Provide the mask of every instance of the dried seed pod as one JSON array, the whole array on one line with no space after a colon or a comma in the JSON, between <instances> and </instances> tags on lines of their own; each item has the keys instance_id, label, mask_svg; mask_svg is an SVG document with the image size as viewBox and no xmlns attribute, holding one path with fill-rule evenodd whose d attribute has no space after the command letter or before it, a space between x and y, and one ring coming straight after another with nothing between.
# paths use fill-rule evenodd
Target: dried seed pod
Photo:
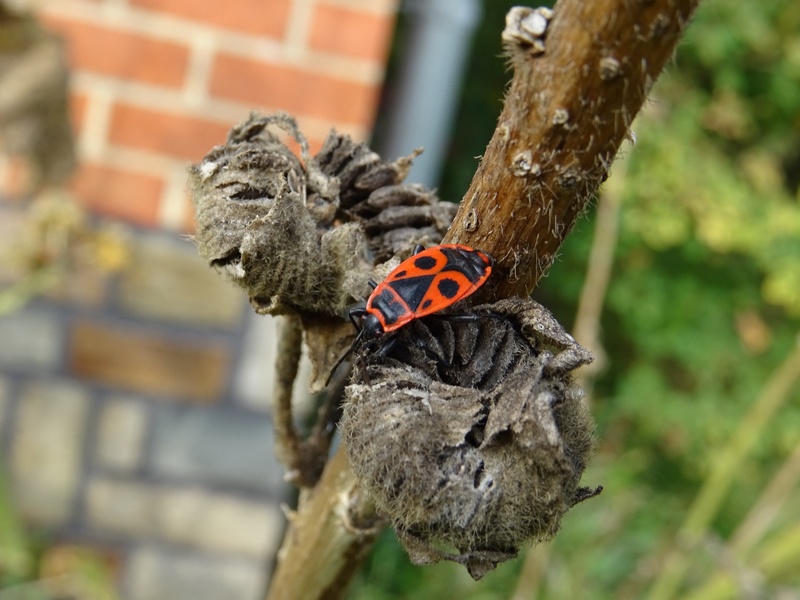
<instances>
[{"instance_id":1,"label":"dried seed pod","mask_svg":"<svg viewBox=\"0 0 800 600\"><path fill-rule=\"evenodd\" d=\"M356 361L355 379L367 380L348 387L341 429L352 468L380 511L393 525L413 561L420 564L446 559L464 563L473 577L478 578L504 560L514 557L523 543L548 539L557 532L562 516L577 502L593 494L578 484L592 448L594 422L581 400L583 392L573 383L570 371L591 361L591 354L577 344L544 308L530 300L516 298L472 309L473 321L430 317L402 329L392 350L384 357L372 352Z\"/></svg>"},{"instance_id":2,"label":"dried seed pod","mask_svg":"<svg viewBox=\"0 0 800 600\"><path fill-rule=\"evenodd\" d=\"M352 299L342 284L345 274L359 268L359 253L363 253L364 243L360 229L353 224L331 229L320 228L307 207L306 196L312 179L316 187L315 198L336 204L336 183L321 176L311 178L298 158L267 127L275 124L295 137L307 158L307 143L291 118L285 115L266 117L252 115L250 119L232 130L226 144L212 149L202 162L190 168L190 180L197 209L197 230L195 238L200 254L245 289L258 312L279 313L287 310L333 314L345 308Z\"/></svg>"},{"instance_id":3,"label":"dried seed pod","mask_svg":"<svg viewBox=\"0 0 800 600\"><path fill-rule=\"evenodd\" d=\"M416 150L409 156L400 158L390 163L385 162L365 144L355 142L347 136L332 132L315 158L320 172L339 182L337 219L341 222L357 222L364 230L370 255L376 265L388 260L398 253L408 253L417 243L427 246L439 244L452 222L458 207L452 203L440 201L433 192L417 184L402 184L411 166L412 160L422 151Z\"/></svg>"},{"instance_id":4,"label":"dried seed pod","mask_svg":"<svg viewBox=\"0 0 800 600\"><path fill-rule=\"evenodd\" d=\"M438 244L451 223L457 206L439 201L434 194L419 186L401 185L415 154L388 163L363 144L332 130L316 157L309 155L308 143L291 117L281 113L269 116L255 114L231 130L226 143L211 150L201 163L190 168L190 182L196 206L197 228L195 238L200 254L245 289L258 312L276 314L289 311L305 316L341 314L348 305L368 292L367 280L374 275L372 267L391 258L400 249L407 251L417 243ZM291 135L300 146L302 161L269 129L272 125Z\"/></svg>"},{"instance_id":5,"label":"dried seed pod","mask_svg":"<svg viewBox=\"0 0 800 600\"><path fill-rule=\"evenodd\" d=\"M389 207L398 205L413 206L430 204L435 201L435 194L421 185L390 185L376 189L364 200L351 207L350 212L361 217L370 217Z\"/></svg>"}]
</instances>

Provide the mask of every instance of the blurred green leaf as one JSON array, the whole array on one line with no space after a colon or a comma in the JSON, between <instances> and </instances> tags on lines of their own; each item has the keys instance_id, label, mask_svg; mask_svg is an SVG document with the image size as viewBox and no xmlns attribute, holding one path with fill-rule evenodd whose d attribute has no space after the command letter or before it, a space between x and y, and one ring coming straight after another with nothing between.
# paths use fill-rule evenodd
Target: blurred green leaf
<instances>
[{"instance_id":1,"label":"blurred green leaf","mask_svg":"<svg viewBox=\"0 0 800 600\"><path fill-rule=\"evenodd\" d=\"M0 476L0 589L11 583L15 583L22 580L31 574L33 564L31 552L23 527L12 505L8 492L4 476Z\"/></svg>"}]
</instances>

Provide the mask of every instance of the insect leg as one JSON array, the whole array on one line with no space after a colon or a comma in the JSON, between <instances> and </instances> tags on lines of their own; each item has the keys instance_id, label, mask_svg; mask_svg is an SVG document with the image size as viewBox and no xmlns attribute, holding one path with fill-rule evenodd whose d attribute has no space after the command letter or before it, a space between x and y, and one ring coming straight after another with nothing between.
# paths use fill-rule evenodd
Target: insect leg
<instances>
[{"instance_id":1,"label":"insect leg","mask_svg":"<svg viewBox=\"0 0 800 600\"><path fill-rule=\"evenodd\" d=\"M366 308L359 307L355 307L349 310L348 316L350 320L357 332L361 332L363 328L362 325L363 321L363 317L366 316L367 312Z\"/></svg>"},{"instance_id":2,"label":"insect leg","mask_svg":"<svg viewBox=\"0 0 800 600\"><path fill-rule=\"evenodd\" d=\"M426 318L432 318L444 320L450 320L458 322L467 322L478 321L484 318L492 318L500 320L508 320L506 316L500 314L489 312L476 314L435 314L427 315Z\"/></svg>"},{"instance_id":3,"label":"insect leg","mask_svg":"<svg viewBox=\"0 0 800 600\"><path fill-rule=\"evenodd\" d=\"M359 328L359 332L349 349L340 357L331 370L326 380L325 387L327 387L336 371L339 367L354 351L361 343L364 336L364 330ZM351 321L352 319L355 327L356 321L353 320L352 311L351 309Z\"/></svg>"},{"instance_id":4,"label":"insect leg","mask_svg":"<svg viewBox=\"0 0 800 600\"><path fill-rule=\"evenodd\" d=\"M393 350L397 343L399 339L396 334L396 332L391 333L391 334L384 336L380 348L374 353L379 356L385 357Z\"/></svg>"}]
</instances>

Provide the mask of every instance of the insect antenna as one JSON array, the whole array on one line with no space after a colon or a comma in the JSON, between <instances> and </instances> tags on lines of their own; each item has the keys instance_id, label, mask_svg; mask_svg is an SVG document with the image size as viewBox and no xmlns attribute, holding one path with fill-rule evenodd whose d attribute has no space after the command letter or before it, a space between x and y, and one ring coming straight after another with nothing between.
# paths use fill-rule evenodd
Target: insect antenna
<instances>
[{"instance_id":1,"label":"insect antenna","mask_svg":"<svg viewBox=\"0 0 800 600\"><path fill-rule=\"evenodd\" d=\"M340 357L331 370L325 382L325 387L328 386L334 374L342 363L348 358L361 343L366 330L362 328L359 331L356 337L348 350Z\"/></svg>"}]
</instances>

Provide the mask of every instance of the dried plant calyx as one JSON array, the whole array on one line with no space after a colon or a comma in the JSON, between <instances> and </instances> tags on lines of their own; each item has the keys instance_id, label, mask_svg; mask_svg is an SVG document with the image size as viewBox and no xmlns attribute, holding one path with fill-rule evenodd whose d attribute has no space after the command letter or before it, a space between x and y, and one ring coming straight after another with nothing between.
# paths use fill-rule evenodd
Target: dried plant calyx
<instances>
[{"instance_id":1,"label":"dried plant calyx","mask_svg":"<svg viewBox=\"0 0 800 600\"><path fill-rule=\"evenodd\" d=\"M557 532L562 517L573 505L595 493L578 485L593 445L594 422L582 401L582 391L573 383L571 371L591 361L591 354L573 341L547 310L531 300L515 298L471 309L475 320L422 319L401 330L398 341L385 358L371 353L357 360L354 380L367 379L347 387L342 432L352 468L374 500L381 515L391 522L414 563L423 564L445 559L464 563L473 577L478 578L504 560L514 557L525 542L547 540Z\"/></svg>"},{"instance_id":2,"label":"dried plant calyx","mask_svg":"<svg viewBox=\"0 0 800 600\"><path fill-rule=\"evenodd\" d=\"M401 185L414 155L389 162L348 136L332 131L318 153L311 157L307 141L292 117L282 113L266 116L255 114L231 130L225 144L214 147L200 163L190 168L190 183L196 207L197 227L195 238L200 254L245 289L258 312L276 314L289 311L307 315L337 315L355 300L368 293L367 280L373 276L372 267L391 258L398 250L412 248L415 243L439 244L455 213L455 205L439 201L433 193L419 186ZM290 150L273 128L289 133L300 146L300 158Z\"/></svg>"}]
</instances>

